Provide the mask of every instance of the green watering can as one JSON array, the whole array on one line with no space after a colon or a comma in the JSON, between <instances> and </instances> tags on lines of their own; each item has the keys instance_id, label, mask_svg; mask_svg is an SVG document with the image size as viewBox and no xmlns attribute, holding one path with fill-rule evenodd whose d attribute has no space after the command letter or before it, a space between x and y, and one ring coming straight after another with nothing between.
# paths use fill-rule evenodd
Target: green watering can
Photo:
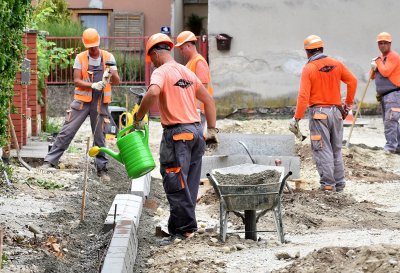
<instances>
[{"instance_id":1,"label":"green watering can","mask_svg":"<svg viewBox=\"0 0 400 273\"><path fill-rule=\"evenodd\" d=\"M148 144L148 126L147 123L144 127L144 131L140 130L136 130L125 135L125 133L134 128L132 124L125 128L118 133L116 143L120 152L116 153L104 147L93 146L89 151L89 156L93 157L97 155L98 153L103 152L109 155L124 165L126 169L129 178L138 178L148 173L155 168L155 163L150 151Z\"/></svg>"}]
</instances>

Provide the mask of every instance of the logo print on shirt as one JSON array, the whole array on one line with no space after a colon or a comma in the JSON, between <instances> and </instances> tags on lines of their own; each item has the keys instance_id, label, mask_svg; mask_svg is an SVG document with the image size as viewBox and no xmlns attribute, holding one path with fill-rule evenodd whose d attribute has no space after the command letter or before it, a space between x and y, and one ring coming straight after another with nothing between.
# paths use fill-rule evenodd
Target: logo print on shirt
<instances>
[{"instance_id":1,"label":"logo print on shirt","mask_svg":"<svg viewBox=\"0 0 400 273\"><path fill-rule=\"evenodd\" d=\"M321 72L329 72L333 70L336 66L325 66L320 69L318 70Z\"/></svg>"},{"instance_id":2,"label":"logo print on shirt","mask_svg":"<svg viewBox=\"0 0 400 273\"><path fill-rule=\"evenodd\" d=\"M174 85L174 86L178 86L184 89L185 89L192 85L193 83L193 82L183 79L181 79L177 81Z\"/></svg>"}]
</instances>

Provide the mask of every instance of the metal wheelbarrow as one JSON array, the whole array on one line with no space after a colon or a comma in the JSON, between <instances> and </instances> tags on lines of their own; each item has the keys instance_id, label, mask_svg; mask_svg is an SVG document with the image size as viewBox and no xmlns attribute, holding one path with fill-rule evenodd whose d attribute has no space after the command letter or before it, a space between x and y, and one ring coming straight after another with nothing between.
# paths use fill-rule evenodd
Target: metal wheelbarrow
<instances>
[{"instance_id":1,"label":"metal wheelbarrow","mask_svg":"<svg viewBox=\"0 0 400 273\"><path fill-rule=\"evenodd\" d=\"M293 173L289 171L284 177L284 167L278 166L270 166L254 164L242 164L229 167L217 169L213 169L207 176L215 191L220 201L220 241L224 242L226 241L228 213L231 212L242 219L245 226L245 231L229 232L230 233L245 233L245 239L257 240L257 232L276 232L274 231L257 231L256 224L261 216L265 215L269 211L273 211L277 235L281 243L284 243L284 235L281 211L281 197L285 184L286 179Z\"/></svg>"}]
</instances>

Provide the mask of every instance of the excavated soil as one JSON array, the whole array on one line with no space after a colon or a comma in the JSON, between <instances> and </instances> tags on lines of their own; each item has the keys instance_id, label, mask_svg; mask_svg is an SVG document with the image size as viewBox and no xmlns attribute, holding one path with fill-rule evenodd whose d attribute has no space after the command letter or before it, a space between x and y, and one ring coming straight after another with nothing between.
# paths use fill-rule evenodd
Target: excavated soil
<instances>
[{"instance_id":1,"label":"excavated soil","mask_svg":"<svg viewBox=\"0 0 400 273\"><path fill-rule=\"evenodd\" d=\"M251 273L280 272L399 272L400 207L396 193L400 187L400 155L386 155L381 148L384 144L383 129L380 118L371 119L368 126L357 128L353 132L354 140L348 149L343 149L347 183L345 193L318 192L318 177L311 154L309 140L296 143L296 152L301 159L300 181L304 182L304 188L291 194L285 190L282 197L282 213L286 244L280 244L275 232L260 232L276 230L271 211L260 217L257 225L258 241L246 240L242 232L228 234L225 244L219 241L219 200L210 184L203 180L196 209L199 230L193 237L173 245L161 247L159 243L162 237L156 237L156 226L166 230L169 208L159 174L156 170L152 172L151 192L145 203L138 231L139 249L134 272L206 272ZM84 223L79 221L81 205L85 163L85 140L91 130L87 128L78 133L69 152L61 159L66 169L54 171L43 171L38 168L28 171L16 164L11 187L3 183L0 188L0 224L4 231L4 264L2 272L98 272L112 233L102 233L103 222L115 195L128 192L130 183L123 166L110 158L111 182L100 181L95 175L94 169L90 166ZM286 120L255 120L247 121L219 120L217 124L221 132L281 134L288 133ZM159 144L162 130L158 123L152 122L150 128L150 145L154 158L158 161ZM228 220L228 232L244 230L243 220L230 212ZM307 122L302 120L300 124L303 134L307 134ZM35 236L32 230L41 231ZM115 150L112 142L108 145ZM345 139L349 132L345 129ZM295 182L288 181L293 187Z\"/></svg>"}]
</instances>

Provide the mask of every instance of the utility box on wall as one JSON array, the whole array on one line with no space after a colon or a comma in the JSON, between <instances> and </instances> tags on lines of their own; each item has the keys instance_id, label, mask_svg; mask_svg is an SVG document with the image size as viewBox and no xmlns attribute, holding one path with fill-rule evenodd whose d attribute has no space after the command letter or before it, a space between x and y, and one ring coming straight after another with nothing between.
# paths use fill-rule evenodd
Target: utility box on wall
<instances>
[{"instance_id":1,"label":"utility box on wall","mask_svg":"<svg viewBox=\"0 0 400 273\"><path fill-rule=\"evenodd\" d=\"M231 43L232 37L227 34L221 33L216 36L217 44L217 49L222 51L225 50L230 50Z\"/></svg>"}]
</instances>

